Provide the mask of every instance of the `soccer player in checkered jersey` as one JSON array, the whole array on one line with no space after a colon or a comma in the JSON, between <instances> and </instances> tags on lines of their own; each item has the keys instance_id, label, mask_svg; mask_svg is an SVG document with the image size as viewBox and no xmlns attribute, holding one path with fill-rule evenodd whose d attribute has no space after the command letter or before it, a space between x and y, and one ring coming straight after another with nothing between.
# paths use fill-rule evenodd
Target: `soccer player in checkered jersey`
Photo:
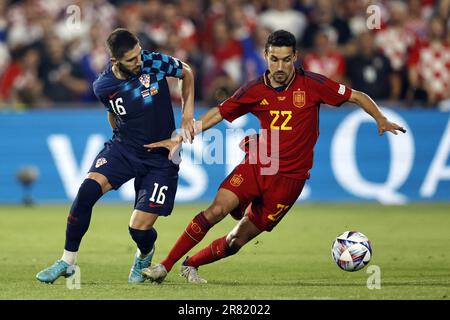
<instances>
[{"instance_id":1,"label":"soccer player in checkered jersey","mask_svg":"<svg viewBox=\"0 0 450 320\"><path fill-rule=\"evenodd\" d=\"M165 54L147 51L142 49L136 36L125 29L116 29L108 36L107 45L111 55L111 60L106 69L94 83L94 93L107 109L108 119L114 134L97 156L79 190L70 210L67 222L65 246L62 258L36 275L40 282L53 283L58 277L71 275L75 269L76 258L82 238L88 229L93 206L105 193L112 189L116 189L134 177L135 202L129 225L130 235L137 245L137 252L127 280L132 283L145 281L140 271L151 264L157 233L153 226L159 216L169 216L172 210L177 187L179 166L167 158L168 152L165 148L149 150L143 145L172 137L175 124L170 94L166 77L180 78L182 94L182 124L185 140L191 142L194 134L193 120L194 108L194 83L191 68L185 63Z\"/></svg>"},{"instance_id":2,"label":"soccer player in checkered jersey","mask_svg":"<svg viewBox=\"0 0 450 320\"><path fill-rule=\"evenodd\" d=\"M231 122L235 119L250 112L259 118L262 129L272 134L244 138L243 146L248 150L245 158L222 183L212 204L205 210L197 214L189 223L165 259L159 264L143 269L142 274L153 282L162 282L175 263L203 239L209 229L230 213L240 221L228 234L217 239L203 249L183 261L180 272L190 283L206 283L198 274L198 267L232 255L238 252L240 248L264 231L271 231L282 219L292 207L300 195L313 163L313 149L319 134L319 107L321 103L338 106L347 101L355 103L373 117L377 124L380 135L387 131L394 133L405 130L385 117L371 98L365 94L333 81L321 75L294 68L294 64L297 59L295 37L287 31L279 30L269 35L265 49L265 58L269 67L264 75L240 88L233 96L203 115L199 120L202 126L197 132L206 130L224 119ZM273 150L270 144L277 142L270 139L274 131L278 133L279 155L271 155L272 161L278 161L278 172L272 175L264 174L265 165L259 160L255 163L247 160L252 157L252 142L260 146L266 144L264 150ZM162 146L174 152L181 142L182 136L148 145L149 148Z\"/></svg>"}]
</instances>

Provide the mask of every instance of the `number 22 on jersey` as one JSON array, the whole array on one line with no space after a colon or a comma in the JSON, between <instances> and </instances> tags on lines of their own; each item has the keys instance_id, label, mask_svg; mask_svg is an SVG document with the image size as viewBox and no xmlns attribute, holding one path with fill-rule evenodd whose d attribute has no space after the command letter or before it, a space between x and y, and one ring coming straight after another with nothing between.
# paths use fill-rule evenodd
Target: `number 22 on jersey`
<instances>
[{"instance_id":1,"label":"number 22 on jersey","mask_svg":"<svg viewBox=\"0 0 450 320\"><path fill-rule=\"evenodd\" d=\"M288 124L292 117L292 111L290 111L270 110L270 114L273 118L270 127L271 129L280 130L292 130L292 126L288 126Z\"/></svg>"}]
</instances>

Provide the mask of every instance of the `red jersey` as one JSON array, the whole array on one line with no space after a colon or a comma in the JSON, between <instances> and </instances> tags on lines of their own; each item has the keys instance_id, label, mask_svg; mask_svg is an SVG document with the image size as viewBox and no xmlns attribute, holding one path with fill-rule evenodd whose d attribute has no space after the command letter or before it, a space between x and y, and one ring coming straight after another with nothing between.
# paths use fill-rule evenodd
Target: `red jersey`
<instances>
[{"instance_id":1,"label":"red jersey","mask_svg":"<svg viewBox=\"0 0 450 320\"><path fill-rule=\"evenodd\" d=\"M247 113L252 113L260 120L261 128L269 132L276 130L279 134L279 149L278 156L271 154L270 158L278 160L278 174L301 180L309 178L309 171L313 164L313 150L319 134L319 105L323 103L334 106L338 106L347 101L350 97L352 90L348 87L333 81L322 75L298 69L290 82L282 91L278 91L269 85L267 74L245 85L235 92L233 96L221 103L219 109L222 117L230 122ZM260 143L266 143L264 150L272 150L270 134L267 139L261 139Z\"/></svg>"}]
</instances>

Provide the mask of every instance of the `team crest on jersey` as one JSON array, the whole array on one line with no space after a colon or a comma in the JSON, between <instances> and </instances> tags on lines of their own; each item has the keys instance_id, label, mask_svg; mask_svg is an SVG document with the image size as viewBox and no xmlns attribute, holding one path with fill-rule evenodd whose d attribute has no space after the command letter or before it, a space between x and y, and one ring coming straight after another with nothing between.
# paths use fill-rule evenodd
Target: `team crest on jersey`
<instances>
[{"instance_id":1,"label":"team crest on jersey","mask_svg":"<svg viewBox=\"0 0 450 320\"><path fill-rule=\"evenodd\" d=\"M231 178L230 183L231 185L235 187L239 187L244 180L241 174L236 174Z\"/></svg>"},{"instance_id":2,"label":"team crest on jersey","mask_svg":"<svg viewBox=\"0 0 450 320\"><path fill-rule=\"evenodd\" d=\"M146 87L144 88L149 88L150 84L150 75L146 74L142 74L139 78L140 82Z\"/></svg>"},{"instance_id":3,"label":"team crest on jersey","mask_svg":"<svg viewBox=\"0 0 450 320\"><path fill-rule=\"evenodd\" d=\"M301 108L305 105L306 97L305 91L297 90L293 92L293 103L295 107Z\"/></svg>"},{"instance_id":4,"label":"team crest on jersey","mask_svg":"<svg viewBox=\"0 0 450 320\"><path fill-rule=\"evenodd\" d=\"M102 158L97 159L95 166L97 168L98 168L103 165L107 163L107 160L106 159L102 157Z\"/></svg>"},{"instance_id":5,"label":"team crest on jersey","mask_svg":"<svg viewBox=\"0 0 450 320\"><path fill-rule=\"evenodd\" d=\"M154 95L158 93L158 91L157 87L154 87L150 88L150 91L151 95Z\"/></svg>"}]
</instances>

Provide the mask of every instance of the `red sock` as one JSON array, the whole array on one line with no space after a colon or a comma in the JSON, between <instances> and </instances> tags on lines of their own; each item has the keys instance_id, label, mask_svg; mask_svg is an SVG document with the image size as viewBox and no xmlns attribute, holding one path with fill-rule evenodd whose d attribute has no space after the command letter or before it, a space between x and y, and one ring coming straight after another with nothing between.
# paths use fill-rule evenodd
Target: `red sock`
<instances>
[{"instance_id":1,"label":"red sock","mask_svg":"<svg viewBox=\"0 0 450 320\"><path fill-rule=\"evenodd\" d=\"M174 264L198 243L202 240L208 231L211 227L211 224L207 221L202 212L196 215L188 225L183 233L179 238L165 259L161 263L165 267L167 271L171 270Z\"/></svg>"},{"instance_id":2,"label":"red sock","mask_svg":"<svg viewBox=\"0 0 450 320\"><path fill-rule=\"evenodd\" d=\"M188 259L185 263L190 266L197 268L202 265L208 264L221 259L229 255L227 252L228 245L226 241L226 236L215 240L209 245L198 252Z\"/></svg>"}]
</instances>

